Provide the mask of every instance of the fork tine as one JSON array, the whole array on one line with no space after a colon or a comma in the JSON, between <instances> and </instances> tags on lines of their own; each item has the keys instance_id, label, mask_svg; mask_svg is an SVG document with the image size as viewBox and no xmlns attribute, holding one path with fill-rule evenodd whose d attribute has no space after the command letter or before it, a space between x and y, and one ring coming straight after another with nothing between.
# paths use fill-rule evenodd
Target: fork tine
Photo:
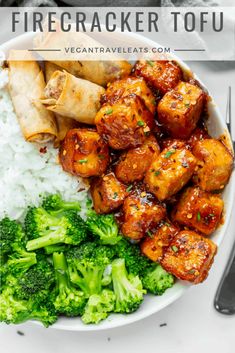
<instances>
[{"instance_id":1,"label":"fork tine","mask_svg":"<svg viewBox=\"0 0 235 353\"><path fill-rule=\"evenodd\" d=\"M232 99L231 86L229 86L228 89L227 103L226 108L226 123L228 130L230 134L231 139L233 148L233 151L235 151L235 138L233 138L233 134L232 117L232 108L231 103Z\"/></svg>"},{"instance_id":2,"label":"fork tine","mask_svg":"<svg viewBox=\"0 0 235 353\"><path fill-rule=\"evenodd\" d=\"M227 101L226 110L226 122L228 129L230 133L231 134L232 134L231 127L231 86L229 86L228 89Z\"/></svg>"}]
</instances>

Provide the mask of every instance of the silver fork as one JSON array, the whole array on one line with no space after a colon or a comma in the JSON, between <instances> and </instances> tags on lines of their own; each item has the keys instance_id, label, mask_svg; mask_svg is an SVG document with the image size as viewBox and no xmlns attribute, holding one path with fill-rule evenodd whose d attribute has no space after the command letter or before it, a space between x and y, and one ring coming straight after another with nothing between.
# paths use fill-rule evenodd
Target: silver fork
<instances>
[{"instance_id":1,"label":"silver fork","mask_svg":"<svg viewBox=\"0 0 235 353\"><path fill-rule=\"evenodd\" d=\"M216 293L214 301L214 306L217 311L223 314L227 315L231 315L235 314L235 242L232 249L232 250L227 263ZM226 112L226 122L231 138L233 146L233 150L235 150L235 138L233 138L232 123L232 102L231 100L232 96L231 87L229 86L228 90L228 94Z\"/></svg>"},{"instance_id":2,"label":"silver fork","mask_svg":"<svg viewBox=\"0 0 235 353\"><path fill-rule=\"evenodd\" d=\"M230 85L228 88L227 104L226 109L226 122L228 130L230 134L231 139L233 147L233 150L235 150L235 136L233 139L233 134L232 117L232 90Z\"/></svg>"}]
</instances>

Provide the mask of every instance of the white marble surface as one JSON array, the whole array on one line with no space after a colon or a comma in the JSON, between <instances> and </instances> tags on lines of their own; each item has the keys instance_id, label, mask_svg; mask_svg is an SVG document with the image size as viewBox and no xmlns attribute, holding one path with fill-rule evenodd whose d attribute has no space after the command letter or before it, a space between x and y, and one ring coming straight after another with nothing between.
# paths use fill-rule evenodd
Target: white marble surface
<instances>
[{"instance_id":1,"label":"white marble surface","mask_svg":"<svg viewBox=\"0 0 235 353\"><path fill-rule=\"evenodd\" d=\"M229 317L218 314L213 307L214 295L228 257L233 242L235 238L235 216L231 221L225 238L220 248L214 265L206 282L190 289L179 300L160 312L148 318L134 324L121 328L92 333L67 332L50 329L46 329L30 324L25 324L17 326L0 325L0 351L10 353L73 353L77 352L118 353L122 352L137 353L148 351L163 353L195 353L213 351L213 352L234 353L235 316ZM223 114L225 114L226 98L228 85L233 86L233 94L235 94L235 63L190 63L191 67L201 78L214 96L220 107ZM235 104L232 109L235 115ZM24 334L20 336L17 330ZM162 323L167 325L161 327ZM235 95L232 100L235 101Z\"/></svg>"}]
</instances>

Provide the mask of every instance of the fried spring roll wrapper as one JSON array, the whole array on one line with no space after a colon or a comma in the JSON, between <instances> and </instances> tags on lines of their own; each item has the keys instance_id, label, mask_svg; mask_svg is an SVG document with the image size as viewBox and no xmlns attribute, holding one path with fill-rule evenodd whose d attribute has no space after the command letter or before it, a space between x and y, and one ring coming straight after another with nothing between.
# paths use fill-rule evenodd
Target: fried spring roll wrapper
<instances>
[{"instance_id":1,"label":"fried spring roll wrapper","mask_svg":"<svg viewBox=\"0 0 235 353\"><path fill-rule=\"evenodd\" d=\"M94 121L96 114L100 107L100 97L105 92L104 88L88 81L76 77L64 71L55 71L47 84L42 97L41 102L46 106L48 110L61 115L65 117L74 119L79 122L89 124L94 124Z\"/></svg>"},{"instance_id":2,"label":"fried spring roll wrapper","mask_svg":"<svg viewBox=\"0 0 235 353\"><path fill-rule=\"evenodd\" d=\"M8 60L9 72L9 90L15 111L24 137L26 141L33 142L44 143L53 140L57 135L57 126L53 114L44 107L40 100L42 94L45 87L45 83L42 71L36 61L34 61L30 53L25 52L24 56L28 61L14 61L17 57L17 51L11 49Z\"/></svg>"},{"instance_id":3,"label":"fried spring roll wrapper","mask_svg":"<svg viewBox=\"0 0 235 353\"><path fill-rule=\"evenodd\" d=\"M76 127L77 127L78 123L73 119L62 116L58 114L55 114L55 116L57 124L58 133L54 143L55 147L58 147L60 143L65 137L68 131ZM46 82L48 82L55 71L60 70L60 68L56 65L50 62L45 62L45 74Z\"/></svg>"},{"instance_id":4,"label":"fried spring roll wrapper","mask_svg":"<svg viewBox=\"0 0 235 353\"><path fill-rule=\"evenodd\" d=\"M94 57L87 56L88 60L75 61L71 57L71 61L64 59L63 61L61 52L45 52L40 51L40 55L46 60L54 63L67 71L73 75L95 83L102 86L106 86L110 82L114 81L130 74L132 67L128 61L123 60L119 60L112 54L112 60L94 60ZM68 32L70 33L61 32L58 25L58 28L56 32L50 32L45 31L36 35L34 39L34 44L35 48L45 49L50 48L82 47L104 47L103 45L87 35L80 32Z\"/></svg>"},{"instance_id":5,"label":"fried spring roll wrapper","mask_svg":"<svg viewBox=\"0 0 235 353\"><path fill-rule=\"evenodd\" d=\"M61 67L70 73L76 76L92 82L105 87L108 83L124 77L129 75L131 71L131 65L126 61L118 61L113 61L54 61L55 64Z\"/></svg>"}]
</instances>

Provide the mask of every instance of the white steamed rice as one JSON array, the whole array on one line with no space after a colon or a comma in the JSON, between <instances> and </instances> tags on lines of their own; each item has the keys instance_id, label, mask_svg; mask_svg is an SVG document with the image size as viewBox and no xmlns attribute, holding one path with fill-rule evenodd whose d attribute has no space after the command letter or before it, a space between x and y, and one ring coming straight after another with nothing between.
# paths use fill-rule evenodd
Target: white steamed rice
<instances>
[{"instance_id":1,"label":"white steamed rice","mask_svg":"<svg viewBox=\"0 0 235 353\"><path fill-rule=\"evenodd\" d=\"M6 215L14 219L22 219L28 206L33 205L37 206L40 203L41 195L60 192L65 200L78 200L82 202L84 206L87 195L87 187L82 180L71 176L63 171L57 160L58 150L54 149L52 145L47 144L47 154L40 153L40 148L44 146L26 142L23 137L19 126L7 88L8 78L8 73L6 69L0 69L0 219ZM77 190L85 188L85 191L79 192Z\"/></svg>"}]
</instances>

